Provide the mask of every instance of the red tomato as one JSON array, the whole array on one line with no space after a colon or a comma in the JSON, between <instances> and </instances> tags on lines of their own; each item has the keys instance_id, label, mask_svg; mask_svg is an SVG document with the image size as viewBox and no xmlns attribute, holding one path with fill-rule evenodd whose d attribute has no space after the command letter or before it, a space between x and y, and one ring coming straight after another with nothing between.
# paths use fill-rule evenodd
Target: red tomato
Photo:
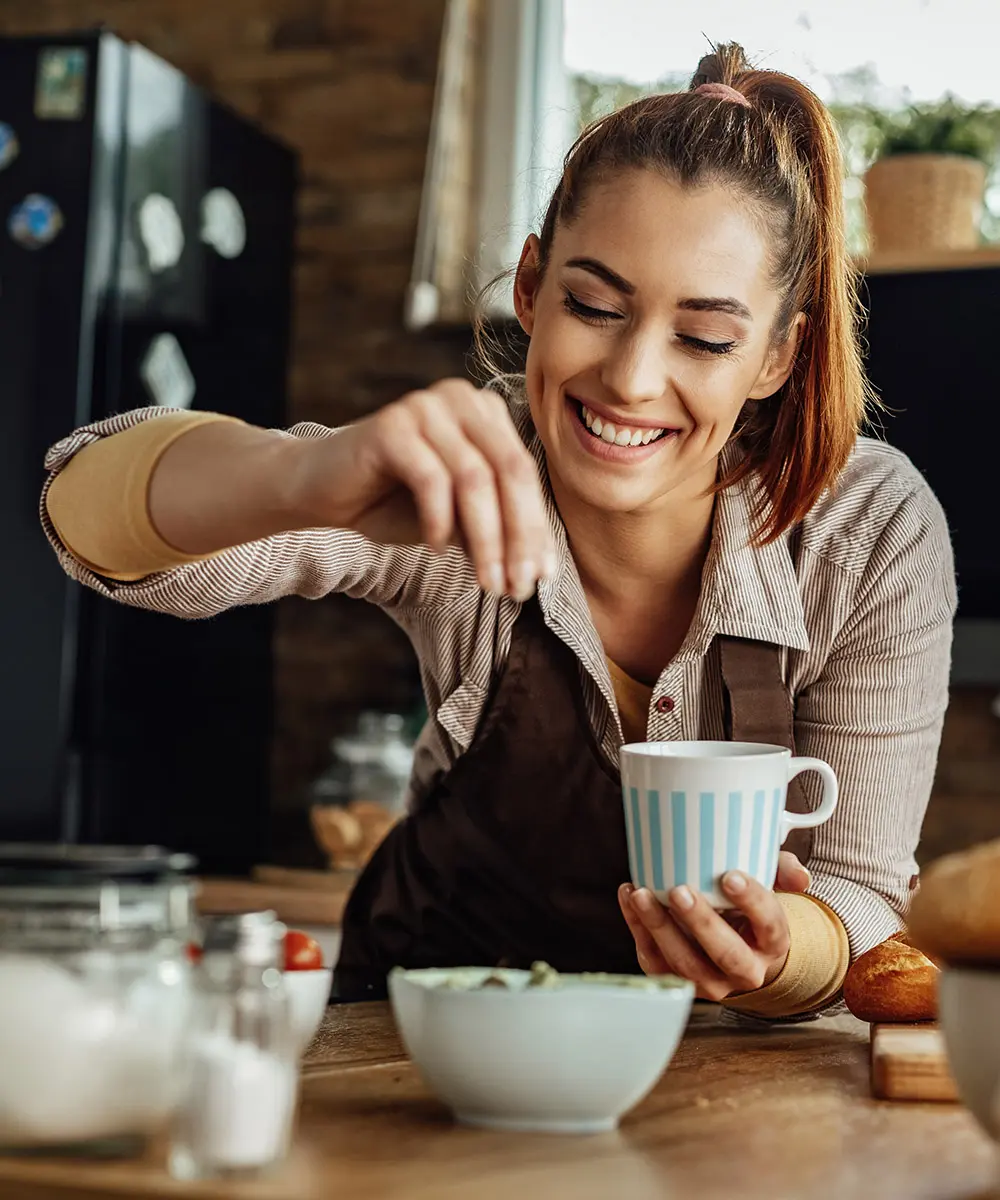
<instances>
[{"instance_id":1,"label":"red tomato","mask_svg":"<svg viewBox=\"0 0 1000 1200\"><path fill-rule=\"evenodd\" d=\"M197 963L201 961L202 957L202 948L195 943L188 943L186 947L186 953L190 962Z\"/></svg>"},{"instance_id":2,"label":"red tomato","mask_svg":"<svg viewBox=\"0 0 1000 1200\"><path fill-rule=\"evenodd\" d=\"M288 930L285 936L284 947L284 967L285 971L321 969L323 965L321 946L312 937L302 931L296 930Z\"/></svg>"}]
</instances>

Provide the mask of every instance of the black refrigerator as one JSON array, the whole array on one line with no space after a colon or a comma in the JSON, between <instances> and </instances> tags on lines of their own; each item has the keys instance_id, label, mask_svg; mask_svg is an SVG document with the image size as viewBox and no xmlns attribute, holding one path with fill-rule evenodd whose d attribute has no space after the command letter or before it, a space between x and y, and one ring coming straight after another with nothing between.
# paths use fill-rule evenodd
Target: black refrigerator
<instances>
[{"instance_id":1,"label":"black refrigerator","mask_svg":"<svg viewBox=\"0 0 1000 1200\"><path fill-rule=\"evenodd\" d=\"M102 30L88 33L0 40L0 543L4 573L0 595L0 840L58 840L133 844L155 842L195 853L206 871L244 871L265 855L269 814L269 758L272 722L272 609L250 606L206 621L184 621L112 603L66 579L40 529L38 507L44 449L78 425L133 408L154 405L217 411L270 427L284 424L297 163L293 152L213 100L163 60Z\"/></svg>"}]
</instances>

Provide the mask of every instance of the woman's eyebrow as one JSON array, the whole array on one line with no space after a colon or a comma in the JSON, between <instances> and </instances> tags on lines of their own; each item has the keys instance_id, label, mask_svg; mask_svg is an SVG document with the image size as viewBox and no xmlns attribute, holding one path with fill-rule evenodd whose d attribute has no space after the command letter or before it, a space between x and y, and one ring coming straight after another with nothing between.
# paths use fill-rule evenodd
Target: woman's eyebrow
<instances>
[{"instance_id":1,"label":"woman's eyebrow","mask_svg":"<svg viewBox=\"0 0 1000 1200\"><path fill-rule=\"evenodd\" d=\"M752 321L752 315L748 307L742 302L733 297L691 297L683 299L678 302L678 307L687 311L706 312L723 312L740 317L748 321Z\"/></svg>"},{"instance_id":2,"label":"woman's eyebrow","mask_svg":"<svg viewBox=\"0 0 1000 1200\"><path fill-rule=\"evenodd\" d=\"M678 307L687 311L706 312L722 312L752 321L752 314L746 305L734 297L690 297L678 301ZM623 295L632 296L636 291L635 286L599 260L587 257L575 257L566 261L565 267L582 269L594 275Z\"/></svg>"},{"instance_id":3,"label":"woman's eyebrow","mask_svg":"<svg viewBox=\"0 0 1000 1200\"><path fill-rule=\"evenodd\" d=\"M636 287L600 261L589 257L574 257L565 263L565 267L575 267L587 271L596 276L621 293L628 296L635 295Z\"/></svg>"}]
</instances>

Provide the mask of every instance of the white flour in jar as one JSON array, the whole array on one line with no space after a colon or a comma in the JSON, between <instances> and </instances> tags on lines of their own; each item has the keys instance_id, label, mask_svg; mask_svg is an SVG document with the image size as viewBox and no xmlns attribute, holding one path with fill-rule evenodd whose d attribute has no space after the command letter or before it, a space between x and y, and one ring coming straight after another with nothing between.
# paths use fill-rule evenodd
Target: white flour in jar
<instances>
[{"instance_id":1,"label":"white flour in jar","mask_svg":"<svg viewBox=\"0 0 1000 1200\"><path fill-rule=\"evenodd\" d=\"M142 979L122 994L99 989L58 965L36 956L0 954L0 1145L66 1144L152 1132L166 1120L175 1102L179 1028L174 999Z\"/></svg>"}]
</instances>

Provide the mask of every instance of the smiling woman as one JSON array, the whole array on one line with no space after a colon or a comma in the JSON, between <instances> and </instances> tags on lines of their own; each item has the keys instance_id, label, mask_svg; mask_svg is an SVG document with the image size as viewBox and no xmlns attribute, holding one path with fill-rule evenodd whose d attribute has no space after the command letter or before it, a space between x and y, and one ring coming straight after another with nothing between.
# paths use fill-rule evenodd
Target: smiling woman
<instances>
[{"instance_id":1,"label":"smiling woman","mask_svg":"<svg viewBox=\"0 0 1000 1200\"><path fill-rule=\"evenodd\" d=\"M829 115L811 92L789 76L750 69L733 45L703 59L687 93L645 98L587 128L571 151L539 232L526 240L514 278L513 305L529 342L524 372L479 391L461 379L437 382L342 431L307 424L282 434L203 414L130 413L74 433L50 452L45 526L66 570L93 588L123 602L194 618L291 593L314 597L338 590L381 604L411 636L422 665L430 717L418 748L409 815L390 832L360 878L347 908L336 984L344 995L371 995L392 967L551 963L560 970L683 974L705 996L766 1018L811 1015L835 1002L850 959L900 929L915 878L914 851L930 787L944 709L955 589L946 522L922 478L895 450L857 437L868 391L860 365L853 280L844 245L838 146ZM684 881L669 892L667 905L630 885L618 759L622 742L696 740L772 742L831 764L840 783L841 803L813 839L786 844L773 891L739 870L716 881L732 906L728 920ZM806 790L788 804L813 809L819 797Z\"/></svg>"}]
</instances>

